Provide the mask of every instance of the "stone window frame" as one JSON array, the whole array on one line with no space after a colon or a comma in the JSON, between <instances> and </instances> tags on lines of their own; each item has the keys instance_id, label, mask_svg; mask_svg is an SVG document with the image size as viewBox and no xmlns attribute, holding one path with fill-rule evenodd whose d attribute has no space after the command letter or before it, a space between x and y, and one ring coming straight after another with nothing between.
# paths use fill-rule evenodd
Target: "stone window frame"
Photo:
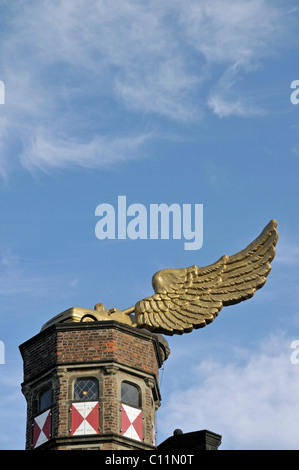
<instances>
[{"instance_id":1,"label":"stone window frame","mask_svg":"<svg viewBox=\"0 0 299 470\"><path fill-rule=\"evenodd\" d=\"M77 379L91 378L96 379L98 383L98 398L92 401L98 401L99 405L99 413L100 413L99 417L100 429L102 429L102 407L103 385L104 387L103 380L103 374L101 370L97 368L96 370L90 370L82 371L82 369L78 370L74 369L68 372L67 385L67 400L69 413L68 414L68 433L70 433L71 427L71 413L72 403L84 402L86 400L74 400L74 385Z\"/></svg>"}]
</instances>

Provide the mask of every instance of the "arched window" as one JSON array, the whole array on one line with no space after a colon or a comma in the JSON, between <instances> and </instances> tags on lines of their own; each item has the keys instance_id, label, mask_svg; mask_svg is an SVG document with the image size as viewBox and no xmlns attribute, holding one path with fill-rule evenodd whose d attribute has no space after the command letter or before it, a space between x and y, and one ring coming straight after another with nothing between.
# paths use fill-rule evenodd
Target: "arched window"
<instances>
[{"instance_id":1,"label":"arched window","mask_svg":"<svg viewBox=\"0 0 299 470\"><path fill-rule=\"evenodd\" d=\"M88 401L97 400L99 396L99 387L98 380L95 378L91 377L87 377L85 378L80 378L75 381L74 386L73 396L75 401Z\"/></svg>"},{"instance_id":2,"label":"arched window","mask_svg":"<svg viewBox=\"0 0 299 470\"><path fill-rule=\"evenodd\" d=\"M51 407L52 403L52 389L50 388L43 390L43 391L39 396L38 412L40 413L46 410Z\"/></svg>"},{"instance_id":3,"label":"arched window","mask_svg":"<svg viewBox=\"0 0 299 470\"><path fill-rule=\"evenodd\" d=\"M138 386L129 382L124 381L121 385L121 402L125 404L133 407L140 408L141 404L141 397L140 390Z\"/></svg>"}]
</instances>

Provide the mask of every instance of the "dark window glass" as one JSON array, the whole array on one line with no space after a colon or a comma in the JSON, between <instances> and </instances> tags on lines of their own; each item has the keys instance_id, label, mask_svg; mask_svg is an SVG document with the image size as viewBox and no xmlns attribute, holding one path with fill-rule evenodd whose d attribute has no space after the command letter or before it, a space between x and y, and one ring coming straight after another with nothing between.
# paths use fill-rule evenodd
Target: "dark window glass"
<instances>
[{"instance_id":1,"label":"dark window glass","mask_svg":"<svg viewBox=\"0 0 299 470\"><path fill-rule=\"evenodd\" d=\"M74 385L74 400L78 400L80 401L85 400L89 401L98 399L99 393L98 381L94 378L79 378L81 379L77 379Z\"/></svg>"},{"instance_id":2,"label":"dark window glass","mask_svg":"<svg viewBox=\"0 0 299 470\"><path fill-rule=\"evenodd\" d=\"M134 407L140 407L140 392L139 387L133 384L126 382L122 382L121 389L121 402Z\"/></svg>"},{"instance_id":3,"label":"dark window glass","mask_svg":"<svg viewBox=\"0 0 299 470\"><path fill-rule=\"evenodd\" d=\"M51 408L50 407L52 403L52 391L53 390L49 389L45 391L40 395L39 406L39 412L41 412L49 408Z\"/></svg>"}]
</instances>

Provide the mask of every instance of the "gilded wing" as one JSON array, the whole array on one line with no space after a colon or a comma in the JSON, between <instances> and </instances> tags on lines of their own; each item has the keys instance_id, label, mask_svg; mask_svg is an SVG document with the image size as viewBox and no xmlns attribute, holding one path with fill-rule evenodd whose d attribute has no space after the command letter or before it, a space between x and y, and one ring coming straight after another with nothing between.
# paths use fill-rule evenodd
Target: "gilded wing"
<instances>
[{"instance_id":1,"label":"gilded wing","mask_svg":"<svg viewBox=\"0 0 299 470\"><path fill-rule=\"evenodd\" d=\"M135 316L137 327L147 329L151 331L170 335L188 332L205 326L213 321L223 307L238 303L252 297L256 291L264 285L271 268L270 264L275 255L275 246L278 240L277 225L276 221L272 220L257 238L243 250L234 255L229 257L225 255L216 262L206 267L199 268L194 265L188 268L176 269L165 269L156 273L153 277L153 286L155 294L140 301L135 306Z\"/></svg>"}]
</instances>

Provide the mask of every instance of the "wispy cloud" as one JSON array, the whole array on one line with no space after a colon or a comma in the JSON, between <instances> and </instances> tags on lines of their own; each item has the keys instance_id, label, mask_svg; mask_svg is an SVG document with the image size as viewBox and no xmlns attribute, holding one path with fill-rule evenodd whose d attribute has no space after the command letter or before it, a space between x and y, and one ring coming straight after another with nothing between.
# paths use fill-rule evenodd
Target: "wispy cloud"
<instances>
[{"instance_id":1,"label":"wispy cloud","mask_svg":"<svg viewBox=\"0 0 299 470\"><path fill-rule=\"evenodd\" d=\"M282 12L275 3L264 0L203 0L199 2L195 0L190 0L186 9L180 1L182 23L184 23L186 32L192 44L204 55L208 62L225 63L229 65L237 63L249 66L254 61L270 54L269 45L274 40L277 33L281 34L284 28L284 21L280 21Z\"/></svg>"},{"instance_id":2,"label":"wispy cloud","mask_svg":"<svg viewBox=\"0 0 299 470\"><path fill-rule=\"evenodd\" d=\"M263 111L260 109L251 105L248 106L244 100L240 99L235 99L231 100L225 99L220 95L214 94L209 98L208 103L209 106L213 111L216 114L221 118L230 116L249 117L263 114Z\"/></svg>"},{"instance_id":3,"label":"wispy cloud","mask_svg":"<svg viewBox=\"0 0 299 470\"><path fill-rule=\"evenodd\" d=\"M215 114L221 118L230 116L249 117L261 115L265 114L265 111L256 103L252 96L250 96L241 88L241 90L235 89L244 74L244 69L250 69L249 63L236 62L225 70L223 74L218 81L217 85L211 90L208 100L208 105Z\"/></svg>"},{"instance_id":4,"label":"wispy cloud","mask_svg":"<svg viewBox=\"0 0 299 470\"><path fill-rule=\"evenodd\" d=\"M131 159L135 148L143 156L150 137L140 118L145 115L156 116L172 122L186 122L198 120L209 107L219 117L235 115L244 117L261 111L251 96L245 99L240 85L237 93L234 84L247 73L252 72L259 61L270 57L284 34L289 18L276 3L267 0L201 1L188 0L187 4L181 0L160 2L156 0L144 3L134 0L109 2L90 0L87 5L83 0L68 2L56 0L52 2L19 1L3 6L11 28L3 28L1 35L1 78L6 84L6 100L0 132L4 134L0 167L3 176L8 173L12 163L8 155L17 149L22 163L28 168L46 169L71 165L102 167ZM128 118L135 124L135 134L132 133Z\"/></svg>"},{"instance_id":5,"label":"wispy cloud","mask_svg":"<svg viewBox=\"0 0 299 470\"><path fill-rule=\"evenodd\" d=\"M22 163L26 168L31 169L37 168L43 170L54 168L65 168L79 166L86 168L108 168L114 164L140 157L141 152L140 148L152 135L144 135L140 134L135 137L119 137L113 138L106 136L97 136L87 142L78 141L74 139L60 138L50 135L41 128L26 147L20 158Z\"/></svg>"},{"instance_id":6,"label":"wispy cloud","mask_svg":"<svg viewBox=\"0 0 299 470\"><path fill-rule=\"evenodd\" d=\"M243 354L241 359L224 365L219 362L202 362L192 370L192 377L193 385L183 390L175 390L171 393L159 415L159 426L162 432L169 435L178 427L187 432L203 429L209 429L223 436L222 449L296 449L298 445L296 429L299 410L297 398L297 392L299 385L298 365L292 364L290 358L292 350L290 348L291 341L283 337L274 337L264 341L259 350L254 353Z\"/></svg>"},{"instance_id":7,"label":"wispy cloud","mask_svg":"<svg viewBox=\"0 0 299 470\"><path fill-rule=\"evenodd\" d=\"M183 10L181 15L184 23L186 34L192 44L205 58L210 67L214 65L218 67L218 74L212 75L215 80L214 86L208 87L208 105L219 118L230 116L250 117L264 112L252 97L248 97L246 91L242 86L237 87L238 81L248 74L257 69L260 61L273 55L274 44L278 45L277 39L285 35L285 25L288 18L274 4L263 0L243 0L223 1L219 0L207 1L200 2L190 1L190 7Z\"/></svg>"},{"instance_id":8,"label":"wispy cloud","mask_svg":"<svg viewBox=\"0 0 299 470\"><path fill-rule=\"evenodd\" d=\"M8 298L13 298L17 304L24 296L35 298L47 295L63 295L65 286L69 286L70 290L77 286L78 280L74 283L75 279L69 274L62 273L61 276L51 275L51 273L42 271L40 266L20 258L20 257L8 248L1 253L0 266L0 296L2 300L1 304L3 309L3 298L6 303Z\"/></svg>"}]
</instances>

